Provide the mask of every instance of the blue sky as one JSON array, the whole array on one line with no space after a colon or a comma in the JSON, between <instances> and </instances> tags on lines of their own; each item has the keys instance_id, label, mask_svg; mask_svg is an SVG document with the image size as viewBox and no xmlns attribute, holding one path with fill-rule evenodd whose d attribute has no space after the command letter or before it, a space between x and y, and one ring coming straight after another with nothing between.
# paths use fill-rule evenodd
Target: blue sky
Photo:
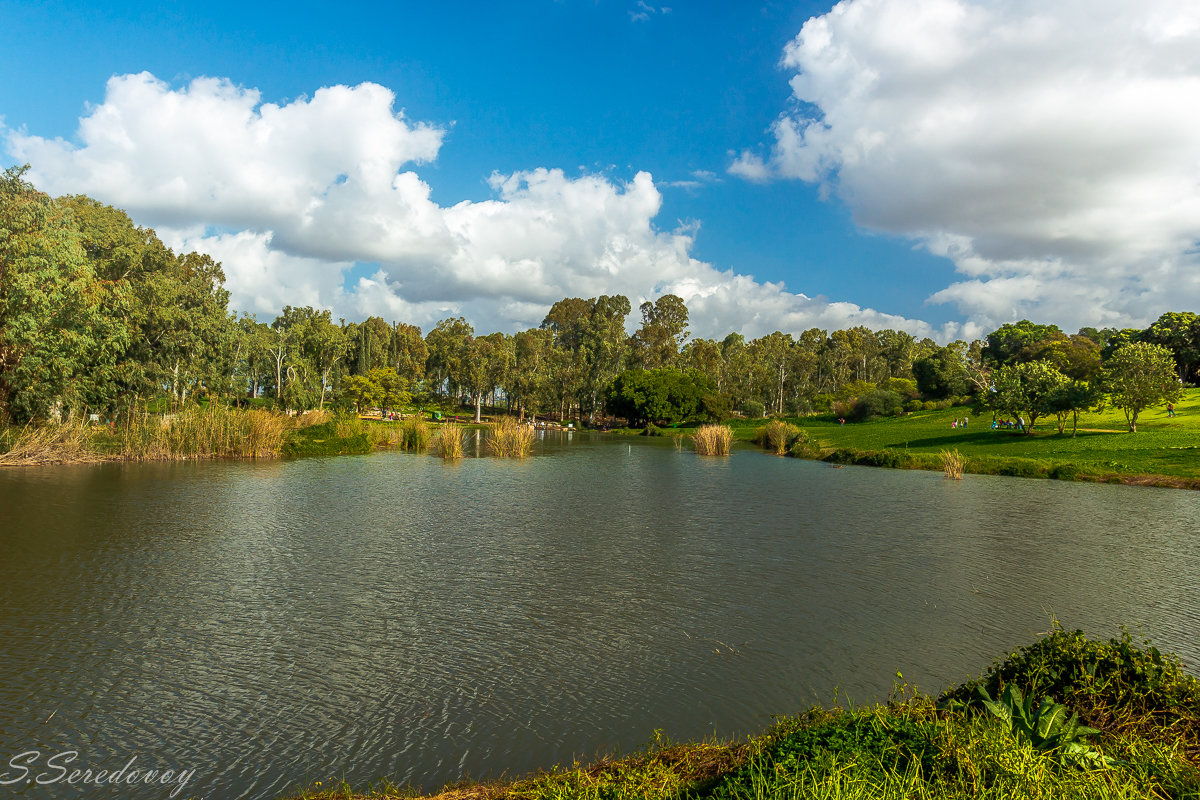
<instances>
[{"instance_id":1,"label":"blue sky","mask_svg":"<svg viewBox=\"0 0 1200 800\"><path fill-rule=\"evenodd\" d=\"M1199 227L1178 212L1196 207L1198 189L1170 183L1171 174L1199 182L1197 114L1171 106L1197 100L1198 13L1167 0L1097 15L1095 3L1065 2L1047 17L1034 2L855 0L845 3L677 3L669 7L622 0L534 0L525 3L93 4L0 2L6 45L0 52L0 134L9 164L29 160L35 182L52 193L84 192L120 206L175 246L209 250L224 262L236 305L265 317L283 303L323 305L350 319L376 313L424 324L461 312L482 328L509 330L536 322L549 297L620 290L636 303L671 289L686 296L700 335L858 325L901 327L940 339L972 335L1023 315L1064 325L1139 323L1200 300L1194 266ZM386 88L404 124L343 147L385 98L317 102L319 89L368 85ZM291 145L251 146L263 103L305 108ZM1083 88L1078 103L1139 120L1106 134L1081 123L1096 113L1046 94L1046 86ZM228 188L239 170L296 197L261 215L265 195ZM1122 189L1171 200L1178 213L1134 214L1113 198ZM245 136L229 136L244 115L203 117L199 78L217 79L205 102L251 110ZM410 186L368 188L367 168L413 175ZM340 208L326 187L333 172L363 189ZM350 236L341 222L350 211L388 217ZM192 100L196 108L151 138L138 134ZM1104 161L1121 146L1159 156ZM1129 97L1150 82L1162 93L1152 104ZM1108 65L1096 61L1096 42L1115 42ZM302 188L283 184L311 167L315 172ZM130 92L120 98L109 82L124 75ZM329 139L314 151L294 138ZM329 218L303 217L315 201Z\"/></svg>"}]
</instances>

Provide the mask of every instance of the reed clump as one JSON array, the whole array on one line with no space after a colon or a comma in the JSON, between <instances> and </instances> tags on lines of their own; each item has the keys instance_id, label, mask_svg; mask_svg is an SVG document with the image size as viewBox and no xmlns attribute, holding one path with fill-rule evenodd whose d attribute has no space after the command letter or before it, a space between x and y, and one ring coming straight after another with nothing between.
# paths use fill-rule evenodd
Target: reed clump
<instances>
[{"instance_id":1,"label":"reed clump","mask_svg":"<svg viewBox=\"0 0 1200 800\"><path fill-rule=\"evenodd\" d=\"M942 450L940 454L943 471L946 479L961 480L966 463L966 458L956 449L952 451Z\"/></svg>"},{"instance_id":2,"label":"reed clump","mask_svg":"<svg viewBox=\"0 0 1200 800\"><path fill-rule=\"evenodd\" d=\"M432 440L432 450L444 459L455 459L462 458L464 454L463 438L465 433L460 425L453 423L443 423L436 431Z\"/></svg>"},{"instance_id":3,"label":"reed clump","mask_svg":"<svg viewBox=\"0 0 1200 800\"><path fill-rule=\"evenodd\" d=\"M764 426L760 427L755 436L755 442L778 455L786 455L793 441L803 434L802 430L795 425L778 420L772 420Z\"/></svg>"},{"instance_id":4,"label":"reed clump","mask_svg":"<svg viewBox=\"0 0 1200 800\"><path fill-rule=\"evenodd\" d=\"M492 428L486 440L488 449L491 454L500 457L523 458L529 455L536 437L535 431L531 426L525 425L510 417L502 417Z\"/></svg>"},{"instance_id":5,"label":"reed clump","mask_svg":"<svg viewBox=\"0 0 1200 800\"><path fill-rule=\"evenodd\" d=\"M214 405L205 409L194 407L166 417L146 412L129 414L115 432L116 448L120 458L133 461L181 460L207 458L272 458L279 455L286 435L291 425L289 418L264 410L245 410Z\"/></svg>"},{"instance_id":6,"label":"reed clump","mask_svg":"<svg viewBox=\"0 0 1200 800\"><path fill-rule=\"evenodd\" d=\"M89 463L103 460L95 451L91 428L84 420L62 424L26 425L20 428L11 428L0 433L0 466L28 466L44 464Z\"/></svg>"},{"instance_id":7,"label":"reed clump","mask_svg":"<svg viewBox=\"0 0 1200 800\"><path fill-rule=\"evenodd\" d=\"M422 452L429 447L432 436L430 426L421 418L411 418L404 421L401 427L401 440L400 445L403 449L415 452Z\"/></svg>"},{"instance_id":8,"label":"reed clump","mask_svg":"<svg viewBox=\"0 0 1200 800\"><path fill-rule=\"evenodd\" d=\"M326 423L333 419L334 415L329 411L322 409L305 411L296 418L296 428L301 429Z\"/></svg>"},{"instance_id":9,"label":"reed clump","mask_svg":"<svg viewBox=\"0 0 1200 800\"><path fill-rule=\"evenodd\" d=\"M709 424L700 427L692 437L697 454L718 456L730 454L733 437L733 430L728 425Z\"/></svg>"}]
</instances>

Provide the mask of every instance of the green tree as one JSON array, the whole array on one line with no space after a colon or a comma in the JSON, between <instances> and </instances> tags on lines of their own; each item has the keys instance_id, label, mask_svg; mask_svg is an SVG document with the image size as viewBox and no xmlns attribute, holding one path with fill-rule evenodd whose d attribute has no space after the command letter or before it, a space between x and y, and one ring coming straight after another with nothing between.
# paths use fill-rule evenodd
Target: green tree
<instances>
[{"instance_id":1,"label":"green tree","mask_svg":"<svg viewBox=\"0 0 1200 800\"><path fill-rule=\"evenodd\" d=\"M680 349L688 337L688 310L683 300L675 294L665 294L652 303L648 301L641 304L642 325L630 340L631 362L644 369L674 366L678 358Z\"/></svg>"},{"instance_id":2,"label":"green tree","mask_svg":"<svg viewBox=\"0 0 1200 800\"><path fill-rule=\"evenodd\" d=\"M704 398L713 394L714 387L711 380L697 371L684 372L673 368L661 368L652 370L633 369L624 371L614 379L607 392L606 404L610 413L626 419L636 427L650 422L672 424L695 417L702 410Z\"/></svg>"},{"instance_id":3,"label":"green tree","mask_svg":"<svg viewBox=\"0 0 1200 800\"><path fill-rule=\"evenodd\" d=\"M1139 336L1140 341L1160 345L1170 350L1173 354L1180 379L1186 382L1194 382L1197 366L1200 362L1200 317L1191 312L1169 312L1164 314Z\"/></svg>"},{"instance_id":4,"label":"green tree","mask_svg":"<svg viewBox=\"0 0 1200 800\"><path fill-rule=\"evenodd\" d=\"M428 354L426 369L429 389L440 396L457 396L465 389L468 349L474 339L474 329L463 317L440 320L425 338Z\"/></svg>"},{"instance_id":5,"label":"green tree","mask_svg":"<svg viewBox=\"0 0 1200 800\"><path fill-rule=\"evenodd\" d=\"M967 394L970 387L970 379L962 357L962 348L953 346L949 346L936 349L934 353L916 360L912 366L912 373L915 377L917 388L923 396L929 399L940 399Z\"/></svg>"},{"instance_id":6,"label":"green tree","mask_svg":"<svg viewBox=\"0 0 1200 800\"><path fill-rule=\"evenodd\" d=\"M1069 379L1048 362L1044 361L1019 362L1003 366L994 373L994 390L986 400L988 406L1007 415L1028 417L1026 432L1031 434L1037 418L1055 412L1055 402Z\"/></svg>"},{"instance_id":7,"label":"green tree","mask_svg":"<svg viewBox=\"0 0 1200 800\"><path fill-rule=\"evenodd\" d=\"M96 337L100 309L96 276L87 260L71 212L31 186L23 177L26 168L9 168L0 180L0 421L21 422L48 417L54 409L64 413L82 399L71 387L99 362L107 365L110 343Z\"/></svg>"},{"instance_id":8,"label":"green tree","mask_svg":"<svg viewBox=\"0 0 1200 800\"><path fill-rule=\"evenodd\" d=\"M1182 395L1183 388L1177 376L1173 352L1163 346L1144 342L1135 342L1119 347L1105 364L1102 376L1103 385L1113 404L1124 411L1130 432L1136 432L1138 415L1148 407L1161 403L1176 402Z\"/></svg>"}]
</instances>

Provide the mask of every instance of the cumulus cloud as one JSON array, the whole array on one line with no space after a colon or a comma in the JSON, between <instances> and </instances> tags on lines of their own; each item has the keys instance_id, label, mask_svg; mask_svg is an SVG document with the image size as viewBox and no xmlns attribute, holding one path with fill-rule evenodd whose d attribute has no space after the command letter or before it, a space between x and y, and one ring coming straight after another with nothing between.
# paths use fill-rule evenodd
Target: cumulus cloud
<instances>
[{"instance_id":1,"label":"cumulus cloud","mask_svg":"<svg viewBox=\"0 0 1200 800\"><path fill-rule=\"evenodd\" d=\"M447 128L406 119L390 90L374 84L328 87L285 104L264 103L258 92L206 77L176 89L144 73L111 78L105 99L81 120L76 143L10 131L7 146L18 159L31 162L33 182L53 194L85 193L129 211L137 222L155 226L169 245L208 252L223 263L234 307L269 317L286 304L324 307L353 320L372 314L428 326L446 316L463 314L482 330L510 330L539 324L551 304L562 297L624 293L634 305L672 291L688 301L696 335L721 336L734 329L754 337L772 331L862 324L946 337L923 322L788 292L782 285L756 282L751 276L719 271L691 256L697 225L666 232L654 226L663 198L649 173L639 172L626 183L595 175L569 177L556 168L491 175L492 199L442 206L432 200L430 187L414 170L439 156ZM714 181L712 174L697 173L696 180Z\"/></svg>"},{"instance_id":2,"label":"cumulus cloud","mask_svg":"<svg viewBox=\"0 0 1200 800\"><path fill-rule=\"evenodd\" d=\"M1141 324L1165 310L1200 304L1196 247L1200 237L1200 6L1179 0L1089 0L984 2L976 0L844 0L827 14L809 20L784 51L782 65L795 73L790 82L796 105L777 120L770 159L764 160L745 150L729 171L754 180L777 176L816 182L847 204L862 227L917 238L934 253L952 258L966 279L934 294L933 302L952 302L985 327L1025 316L1073 326L1088 324Z\"/></svg>"}]
</instances>

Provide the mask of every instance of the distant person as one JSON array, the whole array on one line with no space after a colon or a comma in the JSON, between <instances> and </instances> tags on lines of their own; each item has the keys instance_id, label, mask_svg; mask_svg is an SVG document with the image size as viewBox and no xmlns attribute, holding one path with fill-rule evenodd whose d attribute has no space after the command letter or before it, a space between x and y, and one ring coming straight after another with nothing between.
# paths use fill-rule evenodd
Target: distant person
<instances>
[{"instance_id":1,"label":"distant person","mask_svg":"<svg viewBox=\"0 0 1200 800\"><path fill-rule=\"evenodd\" d=\"M1173 403L1168 403L1167 407L1168 417L1176 417Z\"/></svg>"}]
</instances>

